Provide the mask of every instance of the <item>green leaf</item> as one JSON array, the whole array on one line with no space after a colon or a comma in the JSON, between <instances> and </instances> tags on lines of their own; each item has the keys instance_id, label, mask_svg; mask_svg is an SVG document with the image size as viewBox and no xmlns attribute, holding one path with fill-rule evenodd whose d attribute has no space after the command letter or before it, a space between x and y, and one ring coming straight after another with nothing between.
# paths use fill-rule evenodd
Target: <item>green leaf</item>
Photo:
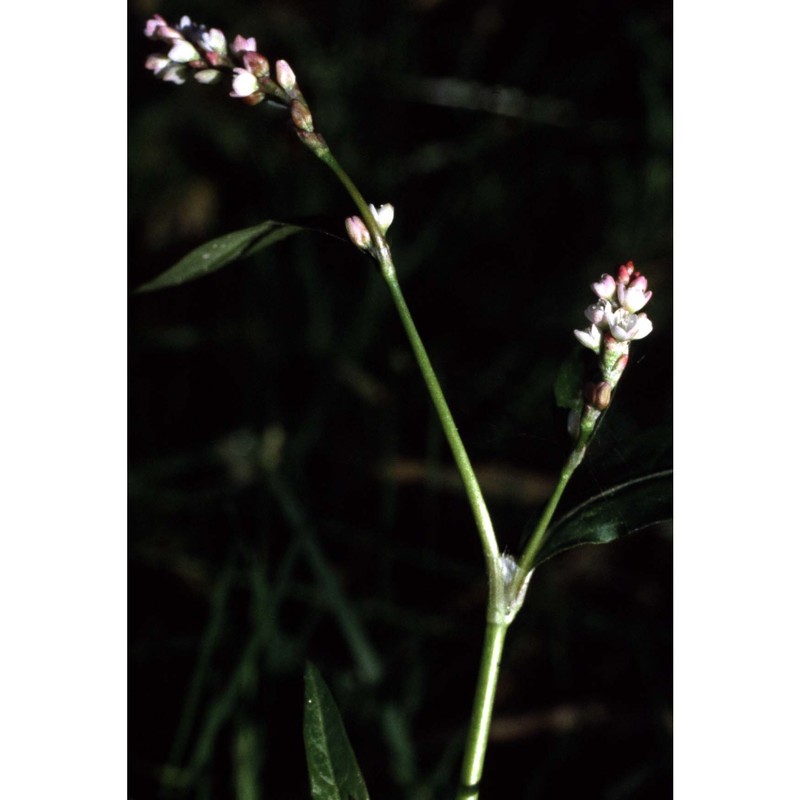
<instances>
[{"instance_id":1,"label":"green leaf","mask_svg":"<svg viewBox=\"0 0 800 800\"><path fill-rule=\"evenodd\" d=\"M223 235L204 244L194 250L156 278L138 288L136 292L148 292L182 284L209 274L233 262L247 257L297 232L308 229L300 226L268 220L255 226Z\"/></svg>"},{"instance_id":2,"label":"green leaf","mask_svg":"<svg viewBox=\"0 0 800 800\"><path fill-rule=\"evenodd\" d=\"M575 508L554 524L533 566L537 566L560 552L584 544L598 544L607 543L656 523L672 519L672 470L668 469L619 484L591 498Z\"/></svg>"},{"instance_id":3,"label":"green leaf","mask_svg":"<svg viewBox=\"0 0 800 800\"><path fill-rule=\"evenodd\" d=\"M313 800L369 800L367 789L345 731L344 726L333 697L318 671L311 663L307 663L305 673L305 703L303 733Z\"/></svg>"}]
</instances>

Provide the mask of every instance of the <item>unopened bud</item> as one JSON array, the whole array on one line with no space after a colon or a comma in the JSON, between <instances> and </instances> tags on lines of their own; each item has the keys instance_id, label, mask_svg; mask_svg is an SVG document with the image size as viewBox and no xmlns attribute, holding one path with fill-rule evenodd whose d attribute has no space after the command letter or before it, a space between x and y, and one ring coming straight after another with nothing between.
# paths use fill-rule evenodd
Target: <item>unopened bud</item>
<instances>
[{"instance_id":1,"label":"unopened bud","mask_svg":"<svg viewBox=\"0 0 800 800\"><path fill-rule=\"evenodd\" d=\"M314 128L313 121L309 108L305 103L297 100L292 100L290 107L290 111L292 122L297 129L308 133L313 132Z\"/></svg>"},{"instance_id":2,"label":"unopened bud","mask_svg":"<svg viewBox=\"0 0 800 800\"><path fill-rule=\"evenodd\" d=\"M269 77L270 73L270 69L268 61L264 56L256 52L245 52L242 56L242 62L247 70L258 78L262 78Z\"/></svg>"},{"instance_id":3,"label":"unopened bud","mask_svg":"<svg viewBox=\"0 0 800 800\"><path fill-rule=\"evenodd\" d=\"M194 46L189 42L185 40L177 40L168 53L169 58L172 62L181 63L187 63L199 59L200 55Z\"/></svg>"},{"instance_id":4,"label":"unopened bud","mask_svg":"<svg viewBox=\"0 0 800 800\"><path fill-rule=\"evenodd\" d=\"M619 267L618 272L617 280L625 286L627 286L635 271L635 267L633 261L628 261L626 264Z\"/></svg>"},{"instance_id":5,"label":"unopened bud","mask_svg":"<svg viewBox=\"0 0 800 800\"><path fill-rule=\"evenodd\" d=\"M202 84L209 84L218 82L221 78L222 74L219 70L211 69L205 69L194 73L194 79Z\"/></svg>"},{"instance_id":6,"label":"unopened bud","mask_svg":"<svg viewBox=\"0 0 800 800\"><path fill-rule=\"evenodd\" d=\"M234 39L231 48L234 54L240 55L246 52L255 52L257 49L256 39L253 37L246 38L238 34Z\"/></svg>"},{"instance_id":7,"label":"unopened bud","mask_svg":"<svg viewBox=\"0 0 800 800\"><path fill-rule=\"evenodd\" d=\"M278 60L275 64L276 76L277 83L289 94L294 90L296 83L296 77L292 69L286 61L282 60Z\"/></svg>"},{"instance_id":8,"label":"unopened bud","mask_svg":"<svg viewBox=\"0 0 800 800\"><path fill-rule=\"evenodd\" d=\"M584 395L586 402L598 411L604 411L609 407L611 399L612 389L609 383L604 381L598 384L588 383L584 389Z\"/></svg>"},{"instance_id":9,"label":"unopened bud","mask_svg":"<svg viewBox=\"0 0 800 800\"><path fill-rule=\"evenodd\" d=\"M357 216L351 216L346 219L345 226L347 233L350 239L359 249L368 250L371 246L371 236L365 224L361 218Z\"/></svg>"}]
</instances>

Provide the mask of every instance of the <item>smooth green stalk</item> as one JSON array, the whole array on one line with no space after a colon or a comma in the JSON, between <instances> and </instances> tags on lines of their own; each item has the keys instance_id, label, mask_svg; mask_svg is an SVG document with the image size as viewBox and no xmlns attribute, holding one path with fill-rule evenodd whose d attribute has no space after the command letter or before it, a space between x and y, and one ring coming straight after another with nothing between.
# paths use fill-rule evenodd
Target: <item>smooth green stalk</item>
<instances>
[{"instance_id":1,"label":"smooth green stalk","mask_svg":"<svg viewBox=\"0 0 800 800\"><path fill-rule=\"evenodd\" d=\"M409 311L396 278L386 275L386 281L417 360L419 367L432 399L464 484L483 546L491 581L492 568L499 556L498 548L490 516L466 451L440 385Z\"/></svg>"},{"instance_id":2,"label":"smooth green stalk","mask_svg":"<svg viewBox=\"0 0 800 800\"><path fill-rule=\"evenodd\" d=\"M513 597L522 588L525 577L530 574L534 566L536 557L544 544L547 532L559 502L568 483L577 468L584 458L589 440L594 430L599 413L591 410L585 418L580 430L578 441L563 468L556 486L528 543L519 562L519 570L513 580L510 593Z\"/></svg>"},{"instance_id":3,"label":"smooth green stalk","mask_svg":"<svg viewBox=\"0 0 800 800\"><path fill-rule=\"evenodd\" d=\"M461 773L461 781L456 800L477 800L479 793L479 786L483 771L491 719L503 649L508 623L487 623L480 669Z\"/></svg>"},{"instance_id":4,"label":"smooth green stalk","mask_svg":"<svg viewBox=\"0 0 800 800\"><path fill-rule=\"evenodd\" d=\"M377 259L408 337L417 362L433 402L466 490L481 540L489 574L491 595L496 595L498 590L494 576L499 552L490 516L475 474L438 380L397 281L390 250L384 236L363 196L327 147L314 151L318 156L335 174L354 201L371 236Z\"/></svg>"}]
</instances>

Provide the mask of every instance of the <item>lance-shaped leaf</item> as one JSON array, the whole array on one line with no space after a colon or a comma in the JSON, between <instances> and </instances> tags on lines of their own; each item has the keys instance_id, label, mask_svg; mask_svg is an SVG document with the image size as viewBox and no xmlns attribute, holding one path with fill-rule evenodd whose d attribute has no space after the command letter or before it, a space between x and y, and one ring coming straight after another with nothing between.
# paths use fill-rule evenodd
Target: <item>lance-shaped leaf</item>
<instances>
[{"instance_id":1,"label":"lance-shaped leaf","mask_svg":"<svg viewBox=\"0 0 800 800\"><path fill-rule=\"evenodd\" d=\"M587 500L562 517L551 529L533 565L537 566L562 551L584 544L599 544L611 542L623 536L672 518L672 470L670 469L621 483Z\"/></svg>"},{"instance_id":2,"label":"lance-shaped leaf","mask_svg":"<svg viewBox=\"0 0 800 800\"><path fill-rule=\"evenodd\" d=\"M369 800L368 792L333 697L318 671L311 663L307 663L305 673L305 702L303 730L307 762L313 800Z\"/></svg>"},{"instance_id":3,"label":"lance-shaped leaf","mask_svg":"<svg viewBox=\"0 0 800 800\"><path fill-rule=\"evenodd\" d=\"M153 280L138 288L136 292L148 292L182 284L209 274L229 264L254 254L297 232L308 229L300 226L268 220L255 226L227 234L201 245Z\"/></svg>"}]
</instances>

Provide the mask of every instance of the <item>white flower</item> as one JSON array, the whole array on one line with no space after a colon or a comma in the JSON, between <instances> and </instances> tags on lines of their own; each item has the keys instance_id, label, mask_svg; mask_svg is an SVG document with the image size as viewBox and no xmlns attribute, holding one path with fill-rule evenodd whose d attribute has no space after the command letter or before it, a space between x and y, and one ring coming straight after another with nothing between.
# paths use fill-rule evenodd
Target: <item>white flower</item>
<instances>
[{"instance_id":1,"label":"white flower","mask_svg":"<svg viewBox=\"0 0 800 800\"><path fill-rule=\"evenodd\" d=\"M213 28L209 31L203 31L200 36L200 43L206 52L215 52L221 55L225 55L227 51L227 43L223 32Z\"/></svg>"},{"instance_id":2,"label":"white flower","mask_svg":"<svg viewBox=\"0 0 800 800\"><path fill-rule=\"evenodd\" d=\"M606 300L610 300L613 296L616 290L616 284L612 276L608 274L602 274L600 281L592 284L592 289L599 298Z\"/></svg>"},{"instance_id":3,"label":"white flower","mask_svg":"<svg viewBox=\"0 0 800 800\"><path fill-rule=\"evenodd\" d=\"M616 340L621 342L643 338L649 334L653 328L652 322L648 319L646 314L634 314L622 308L612 313L607 313L606 318L611 334Z\"/></svg>"},{"instance_id":4,"label":"white flower","mask_svg":"<svg viewBox=\"0 0 800 800\"><path fill-rule=\"evenodd\" d=\"M609 302L604 300L600 300L589 307L584 312L587 319L594 325L600 326L604 324L606 308Z\"/></svg>"},{"instance_id":5,"label":"white flower","mask_svg":"<svg viewBox=\"0 0 800 800\"><path fill-rule=\"evenodd\" d=\"M184 40L177 40L170 50L168 56L171 61L178 63L187 63L199 59L200 55L193 45L189 42Z\"/></svg>"},{"instance_id":6,"label":"white flower","mask_svg":"<svg viewBox=\"0 0 800 800\"><path fill-rule=\"evenodd\" d=\"M575 330L574 333L579 342L583 345L596 353L599 353L602 337L600 330L596 325L593 324L589 330Z\"/></svg>"},{"instance_id":7,"label":"white flower","mask_svg":"<svg viewBox=\"0 0 800 800\"><path fill-rule=\"evenodd\" d=\"M627 310L633 313L637 312L643 308L652 296L652 291L647 291L647 279L640 275L632 280L627 287L620 283L617 292L620 304Z\"/></svg>"},{"instance_id":8,"label":"white flower","mask_svg":"<svg viewBox=\"0 0 800 800\"><path fill-rule=\"evenodd\" d=\"M232 86L233 91L231 95L241 97L246 97L255 93L259 88L257 79L253 74L242 68L234 68L235 75Z\"/></svg>"},{"instance_id":9,"label":"white flower","mask_svg":"<svg viewBox=\"0 0 800 800\"><path fill-rule=\"evenodd\" d=\"M376 210L375 206L370 204L370 209L382 233L386 233L392 222L394 217L394 207L390 204L385 204Z\"/></svg>"}]
</instances>

